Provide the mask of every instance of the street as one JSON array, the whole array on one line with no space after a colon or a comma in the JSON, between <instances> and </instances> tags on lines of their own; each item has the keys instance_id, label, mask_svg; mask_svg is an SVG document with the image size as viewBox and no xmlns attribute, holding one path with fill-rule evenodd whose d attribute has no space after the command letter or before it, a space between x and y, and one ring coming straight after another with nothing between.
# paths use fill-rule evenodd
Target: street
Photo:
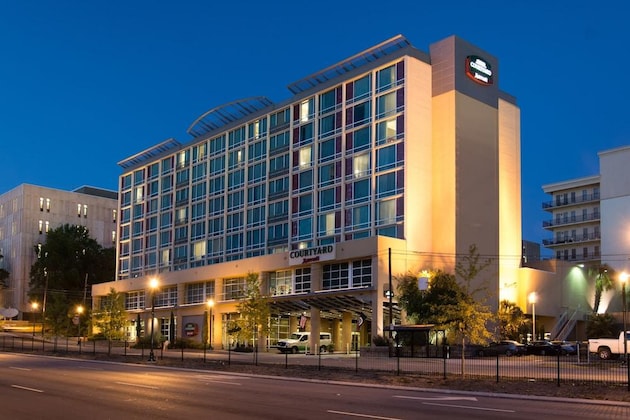
<instances>
[{"instance_id":1,"label":"street","mask_svg":"<svg viewBox=\"0 0 630 420\"><path fill-rule=\"evenodd\" d=\"M357 418L390 419L439 418L520 419L531 418L630 418L630 406L590 404L577 401L525 400L519 397L474 396L461 393L437 392L422 392L411 389L301 381L203 371L161 368L153 365L132 365L39 356L1 353L0 358L0 405L3 418L24 419L30 418L55 419L170 419L193 418L242 419L340 419Z\"/></svg>"}]
</instances>

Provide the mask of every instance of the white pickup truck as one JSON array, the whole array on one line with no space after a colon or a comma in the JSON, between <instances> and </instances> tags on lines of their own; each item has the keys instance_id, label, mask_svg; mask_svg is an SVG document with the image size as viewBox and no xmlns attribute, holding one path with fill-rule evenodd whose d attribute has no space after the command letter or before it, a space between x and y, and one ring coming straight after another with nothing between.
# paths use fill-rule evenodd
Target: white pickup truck
<instances>
[{"instance_id":1,"label":"white pickup truck","mask_svg":"<svg viewBox=\"0 0 630 420\"><path fill-rule=\"evenodd\" d=\"M621 331L618 338L606 338L588 339L588 345L589 353L597 353L600 359L606 360L607 359L616 358L624 354L624 331ZM625 340L630 341L630 331L627 330ZM630 351L630 342L627 345L629 353Z\"/></svg>"}]
</instances>

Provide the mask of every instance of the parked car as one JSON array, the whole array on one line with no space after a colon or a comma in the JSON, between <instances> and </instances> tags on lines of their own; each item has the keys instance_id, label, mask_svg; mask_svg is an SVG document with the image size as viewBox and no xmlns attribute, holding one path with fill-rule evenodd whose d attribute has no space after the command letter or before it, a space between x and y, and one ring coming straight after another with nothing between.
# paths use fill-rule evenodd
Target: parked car
<instances>
[{"instance_id":1,"label":"parked car","mask_svg":"<svg viewBox=\"0 0 630 420\"><path fill-rule=\"evenodd\" d=\"M578 348L577 343L573 342L565 341L559 341L555 340L557 341L551 341L551 343L555 346L560 347L560 353L563 355L573 355L577 354Z\"/></svg>"},{"instance_id":2,"label":"parked car","mask_svg":"<svg viewBox=\"0 0 630 420\"><path fill-rule=\"evenodd\" d=\"M522 344L512 340L504 340L497 342L493 342L477 350L477 355L482 357L485 356L507 355L508 357L513 355L520 356L526 354L525 346Z\"/></svg>"},{"instance_id":3,"label":"parked car","mask_svg":"<svg viewBox=\"0 0 630 420\"><path fill-rule=\"evenodd\" d=\"M557 355L562 352L561 347L554 344L547 340L534 340L526 345L527 354L540 355L544 356L547 355Z\"/></svg>"}]
</instances>

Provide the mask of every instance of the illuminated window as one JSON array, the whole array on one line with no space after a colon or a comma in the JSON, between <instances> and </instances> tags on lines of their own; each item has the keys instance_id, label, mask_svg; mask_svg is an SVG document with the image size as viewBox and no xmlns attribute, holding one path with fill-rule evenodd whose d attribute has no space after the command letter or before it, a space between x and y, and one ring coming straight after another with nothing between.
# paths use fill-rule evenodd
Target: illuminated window
<instances>
[{"instance_id":1,"label":"illuminated window","mask_svg":"<svg viewBox=\"0 0 630 420\"><path fill-rule=\"evenodd\" d=\"M45 232L48 233L49 231L49 221L46 221L45 224Z\"/></svg>"},{"instance_id":2,"label":"illuminated window","mask_svg":"<svg viewBox=\"0 0 630 420\"><path fill-rule=\"evenodd\" d=\"M194 242L191 246L191 256L192 260L200 260L206 255L207 243L204 239L200 241Z\"/></svg>"},{"instance_id":3,"label":"illuminated window","mask_svg":"<svg viewBox=\"0 0 630 420\"><path fill-rule=\"evenodd\" d=\"M50 212L51 206L51 200L48 198L46 198L46 211L49 212Z\"/></svg>"},{"instance_id":4,"label":"illuminated window","mask_svg":"<svg viewBox=\"0 0 630 420\"><path fill-rule=\"evenodd\" d=\"M318 216L318 236L327 236L334 235L335 231L335 212L331 212L326 214Z\"/></svg>"},{"instance_id":5,"label":"illuminated window","mask_svg":"<svg viewBox=\"0 0 630 420\"><path fill-rule=\"evenodd\" d=\"M86 218L87 218L88 214L88 205L83 205L83 217Z\"/></svg>"},{"instance_id":6,"label":"illuminated window","mask_svg":"<svg viewBox=\"0 0 630 420\"><path fill-rule=\"evenodd\" d=\"M112 220L114 224L117 220L117 211L118 210L114 209L112 211Z\"/></svg>"},{"instance_id":7,"label":"illuminated window","mask_svg":"<svg viewBox=\"0 0 630 420\"><path fill-rule=\"evenodd\" d=\"M38 225L39 234L42 234L43 232L43 221L41 220L39 220Z\"/></svg>"},{"instance_id":8,"label":"illuminated window","mask_svg":"<svg viewBox=\"0 0 630 420\"><path fill-rule=\"evenodd\" d=\"M369 152L361 155L357 155L353 157L353 177L358 178L370 174L370 157Z\"/></svg>"},{"instance_id":9,"label":"illuminated window","mask_svg":"<svg viewBox=\"0 0 630 420\"><path fill-rule=\"evenodd\" d=\"M40 210L41 211L45 210L44 209L44 199L45 198L41 197L39 198Z\"/></svg>"},{"instance_id":10,"label":"illuminated window","mask_svg":"<svg viewBox=\"0 0 630 420\"><path fill-rule=\"evenodd\" d=\"M301 122L305 122L309 120L313 115L314 111L314 101L312 97L311 99L305 100L301 102L300 107L300 120Z\"/></svg>"},{"instance_id":11,"label":"illuminated window","mask_svg":"<svg viewBox=\"0 0 630 420\"><path fill-rule=\"evenodd\" d=\"M82 217L81 216L82 205L81 204L77 204L77 213L78 217Z\"/></svg>"},{"instance_id":12,"label":"illuminated window","mask_svg":"<svg viewBox=\"0 0 630 420\"><path fill-rule=\"evenodd\" d=\"M224 279L223 285L224 299L227 300L239 299L243 296L246 284L245 278L232 278L230 279Z\"/></svg>"},{"instance_id":13,"label":"illuminated window","mask_svg":"<svg viewBox=\"0 0 630 420\"><path fill-rule=\"evenodd\" d=\"M300 169L310 167L312 166L312 146L306 146L308 147L304 147L299 150L299 165Z\"/></svg>"},{"instance_id":14,"label":"illuminated window","mask_svg":"<svg viewBox=\"0 0 630 420\"><path fill-rule=\"evenodd\" d=\"M115 243L116 241L116 232L117 231L113 230L111 232L111 237L112 243Z\"/></svg>"}]
</instances>

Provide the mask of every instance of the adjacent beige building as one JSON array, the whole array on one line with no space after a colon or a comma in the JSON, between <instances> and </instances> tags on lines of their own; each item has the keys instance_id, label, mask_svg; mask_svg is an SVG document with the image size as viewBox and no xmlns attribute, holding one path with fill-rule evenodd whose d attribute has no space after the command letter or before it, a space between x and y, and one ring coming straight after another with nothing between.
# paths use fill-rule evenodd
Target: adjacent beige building
<instances>
[{"instance_id":1,"label":"adjacent beige building","mask_svg":"<svg viewBox=\"0 0 630 420\"><path fill-rule=\"evenodd\" d=\"M9 272L8 287L0 292L0 307L17 309L20 320L23 313L32 311L27 294L29 289L30 269L37 257L37 246L46 242L46 232L66 224L85 226L89 231L91 237L104 247L113 247L116 243L118 201L116 192L92 187L82 187L72 191L67 191L26 184L22 184L0 196L0 262L0 266Z\"/></svg>"}]
</instances>

